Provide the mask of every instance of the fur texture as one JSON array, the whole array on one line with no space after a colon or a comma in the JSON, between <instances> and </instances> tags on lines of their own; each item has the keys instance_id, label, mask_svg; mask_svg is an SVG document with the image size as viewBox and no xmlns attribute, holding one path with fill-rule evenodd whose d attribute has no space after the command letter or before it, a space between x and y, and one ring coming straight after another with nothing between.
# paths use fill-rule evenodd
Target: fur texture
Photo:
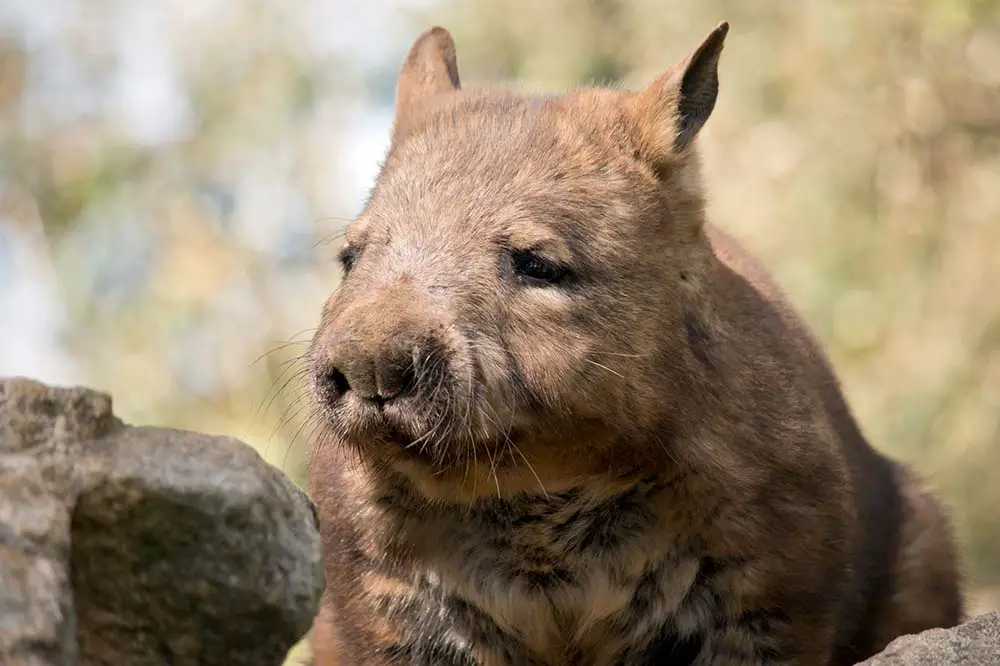
<instances>
[{"instance_id":1,"label":"fur texture","mask_svg":"<svg viewBox=\"0 0 1000 666\"><path fill-rule=\"evenodd\" d=\"M310 466L311 492L321 515L329 586L314 637L316 665L574 666L854 664L902 633L956 624L963 614L949 524L909 470L874 451L858 429L820 345L763 270L734 241L706 223L695 137L717 101L718 63L728 26L721 23L696 50L643 90L581 89L558 96L530 97L508 90L461 90L454 43L445 29L429 29L412 46L400 76L391 150L363 211L347 232L344 282L327 302L311 349L314 413L322 432Z\"/></svg>"}]
</instances>

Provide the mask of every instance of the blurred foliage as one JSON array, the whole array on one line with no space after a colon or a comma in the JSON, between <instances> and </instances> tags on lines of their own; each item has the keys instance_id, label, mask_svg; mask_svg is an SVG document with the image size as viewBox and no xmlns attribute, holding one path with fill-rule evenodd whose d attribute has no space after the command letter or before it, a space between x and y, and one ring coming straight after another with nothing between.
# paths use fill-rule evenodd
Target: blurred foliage
<instances>
[{"instance_id":1,"label":"blurred foliage","mask_svg":"<svg viewBox=\"0 0 1000 666\"><path fill-rule=\"evenodd\" d=\"M952 507L977 608L1000 606L1000 470L1000 301L993 290L1000 282L1000 6L995 0L800 0L629 0L384 0L366 3L306 0L291 8L278 0L131 3L124 0L40 1L0 4L0 299L10 352L0 351L0 374L14 368L47 380L66 377L111 391L125 419L241 436L300 481L307 448L296 361L338 276L333 260L340 228L355 213L387 141L395 73L411 38L433 22L453 30L465 84L512 81L529 88L562 88L592 82L641 86L691 49L721 19L730 21L718 105L701 138L713 220L741 238L766 261L828 347L854 409L875 445L915 466ZM25 361L24 348L58 362Z\"/></svg>"}]
</instances>

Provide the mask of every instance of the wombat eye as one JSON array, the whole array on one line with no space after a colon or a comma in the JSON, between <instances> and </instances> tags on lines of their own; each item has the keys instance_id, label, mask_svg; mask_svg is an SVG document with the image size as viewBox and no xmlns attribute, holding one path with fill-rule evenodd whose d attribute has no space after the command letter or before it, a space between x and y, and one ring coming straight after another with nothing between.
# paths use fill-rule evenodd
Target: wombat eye
<instances>
[{"instance_id":1,"label":"wombat eye","mask_svg":"<svg viewBox=\"0 0 1000 666\"><path fill-rule=\"evenodd\" d=\"M353 268L357 258L357 250L350 246L344 246L338 254L338 258L343 268L345 275L350 272L352 268Z\"/></svg>"},{"instance_id":2,"label":"wombat eye","mask_svg":"<svg viewBox=\"0 0 1000 666\"><path fill-rule=\"evenodd\" d=\"M521 279L529 284L542 285L558 284L567 276L568 272L566 268L531 251L525 250L516 250L511 253L511 261L515 274Z\"/></svg>"}]
</instances>

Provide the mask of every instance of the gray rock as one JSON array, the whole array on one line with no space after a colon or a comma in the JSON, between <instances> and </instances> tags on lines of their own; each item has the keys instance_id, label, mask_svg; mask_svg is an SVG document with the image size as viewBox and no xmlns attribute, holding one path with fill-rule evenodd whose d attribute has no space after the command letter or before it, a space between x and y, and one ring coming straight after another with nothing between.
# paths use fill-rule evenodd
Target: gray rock
<instances>
[{"instance_id":1,"label":"gray rock","mask_svg":"<svg viewBox=\"0 0 1000 666\"><path fill-rule=\"evenodd\" d=\"M883 652L858 666L1000 666L1000 611L981 615L951 629L932 629L918 634L903 636L890 643Z\"/></svg>"},{"instance_id":2,"label":"gray rock","mask_svg":"<svg viewBox=\"0 0 1000 666\"><path fill-rule=\"evenodd\" d=\"M129 427L114 416L110 396L82 388L53 388L28 379L0 379L0 662L3 666L240 664L276 666L310 627L324 584L315 511L311 502L287 477L239 440L168 429Z\"/></svg>"}]
</instances>

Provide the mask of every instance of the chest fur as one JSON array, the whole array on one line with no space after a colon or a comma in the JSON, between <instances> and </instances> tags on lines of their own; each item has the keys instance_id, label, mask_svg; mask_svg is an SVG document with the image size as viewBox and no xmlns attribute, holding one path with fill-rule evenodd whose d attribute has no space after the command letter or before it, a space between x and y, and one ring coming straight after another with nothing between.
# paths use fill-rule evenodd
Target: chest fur
<instances>
[{"instance_id":1,"label":"chest fur","mask_svg":"<svg viewBox=\"0 0 1000 666\"><path fill-rule=\"evenodd\" d=\"M642 664L650 651L688 644L687 651L696 653L701 635L713 615L714 597L704 590L705 563L666 528L640 495L625 496L594 504L571 495L515 503L501 502L465 512L419 513L419 527L399 511L395 534L401 541L396 548L408 555L400 573L410 582L405 599L391 606L395 621L408 625L411 639L471 659L453 663L496 664Z\"/></svg>"}]
</instances>

